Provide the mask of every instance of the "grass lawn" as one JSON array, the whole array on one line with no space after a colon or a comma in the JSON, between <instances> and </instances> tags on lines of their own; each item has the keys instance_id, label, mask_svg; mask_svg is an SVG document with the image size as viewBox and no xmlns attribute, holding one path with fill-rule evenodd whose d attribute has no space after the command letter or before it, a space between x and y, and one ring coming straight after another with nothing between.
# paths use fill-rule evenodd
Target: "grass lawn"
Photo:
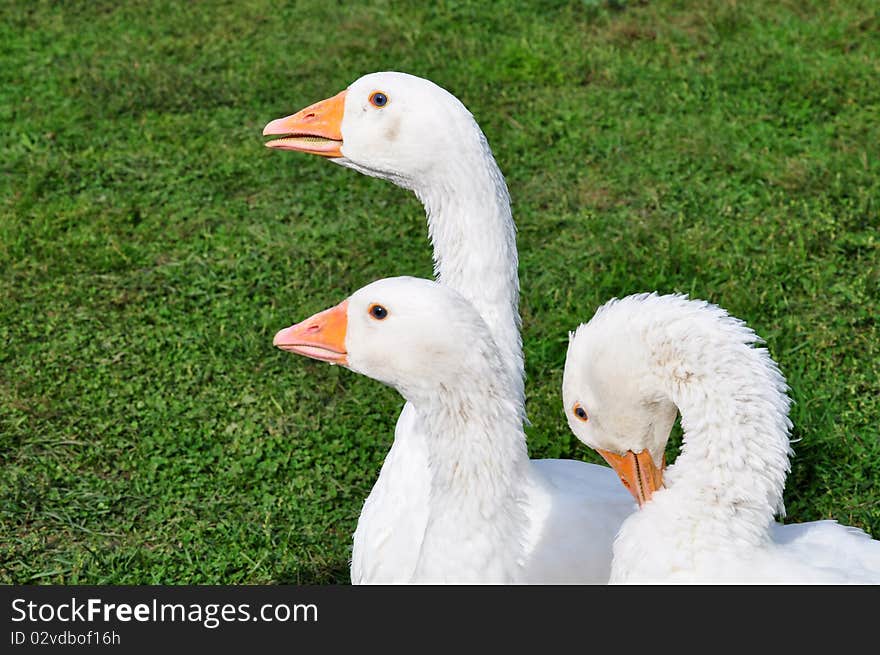
<instances>
[{"instance_id":1,"label":"grass lawn","mask_svg":"<svg viewBox=\"0 0 880 655\"><path fill-rule=\"evenodd\" d=\"M808 0L629 2L298 2L286 7L259 0L216 2L20 2L0 7L0 487L0 583L346 583L351 534L387 450L402 401L393 390L347 371L274 350L274 331L336 302L375 278L405 274L431 277L431 259L422 207L411 193L308 156L263 148L262 125L340 90L367 71L397 69L430 78L459 96L478 119L508 180L518 223L531 456L599 460L568 433L559 395L568 332L610 297L648 290L685 292L720 304L761 333L792 386L795 456L786 494L789 521L834 518L880 535L880 15L877 2Z\"/></svg>"}]
</instances>

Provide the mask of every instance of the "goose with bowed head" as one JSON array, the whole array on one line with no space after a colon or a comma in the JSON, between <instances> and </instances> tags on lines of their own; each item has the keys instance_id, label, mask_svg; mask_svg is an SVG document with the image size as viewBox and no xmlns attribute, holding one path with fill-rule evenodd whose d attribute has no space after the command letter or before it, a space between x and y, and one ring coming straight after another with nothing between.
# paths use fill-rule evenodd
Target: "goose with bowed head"
<instances>
[{"instance_id":1,"label":"goose with bowed head","mask_svg":"<svg viewBox=\"0 0 880 655\"><path fill-rule=\"evenodd\" d=\"M830 521L783 525L774 521L774 515L784 515L782 493L791 455L788 412L790 404L785 380L765 348L752 347L759 339L752 330L717 306L678 295L643 294L609 302L571 336L564 374L563 395L568 423L579 440L598 451L615 468L642 508L624 521L614 546L611 582L658 583L880 583L880 543L859 530ZM676 462L664 471L664 449L678 411L681 415L684 442Z\"/></svg>"},{"instance_id":2,"label":"goose with bowed head","mask_svg":"<svg viewBox=\"0 0 880 655\"><path fill-rule=\"evenodd\" d=\"M471 303L453 289L428 280L402 277L381 280L364 287L338 305L277 333L273 341L278 348L342 366L394 387L410 404L425 437L428 489L425 524L418 551L412 554L412 570L395 581L418 583L577 583L607 581L611 561L611 543L623 519L633 511L633 501L621 488L612 469L572 460L529 460L523 430L524 409L515 372L507 364L488 327Z\"/></svg>"},{"instance_id":3,"label":"goose with bowed head","mask_svg":"<svg viewBox=\"0 0 880 655\"><path fill-rule=\"evenodd\" d=\"M269 122L263 133L274 138L265 144L271 148L312 154L413 191L425 206L437 281L455 291L473 306L488 328L509 381L513 401L520 407L524 406L523 364L518 307L519 293L515 231L506 184L485 137L470 112L455 96L428 80L399 72L365 74L343 91L287 117ZM398 420L393 443L376 482L363 507L353 539L351 577L353 583L391 583L412 580L428 522L431 490L430 483L428 429L410 401L406 403ZM570 483L567 468L539 462L533 465L549 483L564 487ZM590 503L598 522L617 520L616 507L626 499L626 492L617 490L619 504ZM603 489L609 471L603 467L592 467L586 475ZM604 582L609 572L596 565L586 567L597 575L589 581ZM524 451L526 442L520 429L516 434Z\"/></svg>"}]
</instances>

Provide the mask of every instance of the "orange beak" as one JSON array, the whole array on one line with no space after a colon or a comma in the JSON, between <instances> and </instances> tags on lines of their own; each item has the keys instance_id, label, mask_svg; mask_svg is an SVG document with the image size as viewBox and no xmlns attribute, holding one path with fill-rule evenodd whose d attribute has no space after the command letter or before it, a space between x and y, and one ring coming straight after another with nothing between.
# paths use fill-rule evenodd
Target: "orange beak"
<instances>
[{"instance_id":1,"label":"orange beak","mask_svg":"<svg viewBox=\"0 0 880 655\"><path fill-rule=\"evenodd\" d=\"M348 365L345 342L347 330L347 299L336 306L321 312L299 323L278 332L274 337L273 344L280 349L334 364Z\"/></svg>"},{"instance_id":2,"label":"orange beak","mask_svg":"<svg viewBox=\"0 0 880 655\"><path fill-rule=\"evenodd\" d=\"M345 90L334 96L316 103L292 115L272 121L266 125L263 131L263 136L283 136L280 138L268 141L265 145L270 148L303 152L331 158L343 157L341 149L343 145L341 127L344 111L346 92Z\"/></svg>"},{"instance_id":3,"label":"orange beak","mask_svg":"<svg viewBox=\"0 0 880 655\"><path fill-rule=\"evenodd\" d=\"M663 471L665 467L665 455L659 468L655 465L650 452L646 449L637 454L632 451L628 451L621 455L606 450L595 449L618 474L623 484L631 493L641 508L650 499L655 491L663 486Z\"/></svg>"}]
</instances>

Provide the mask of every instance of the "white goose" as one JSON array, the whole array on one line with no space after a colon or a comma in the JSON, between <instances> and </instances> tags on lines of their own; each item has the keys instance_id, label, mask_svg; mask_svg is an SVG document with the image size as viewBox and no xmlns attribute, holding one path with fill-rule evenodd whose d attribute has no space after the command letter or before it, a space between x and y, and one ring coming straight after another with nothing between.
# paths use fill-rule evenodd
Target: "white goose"
<instances>
[{"instance_id":1,"label":"white goose","mask_svg":"<svg viewBox=\"0 0 880 655\"><path fill-rule=\"evenodd\" d=\"M280 136L266 143L267 147L315 154L368 175L384 178L415 192L425 206L437 281L459 292L472 304L488 325L504 364L511 370L517 404L524 403L522 350L519 331L517 258L515 231L506 184L483 134L472 115L457 98L430 81L402 73L385 72L366 75L335 96L312 105L288 117L269 122L263 135ZM353 545L351 575L353 583L392 583L411 579L425 530L430 489L425 429L407 402L398 421L394 441L359 518ZM563 468L547 466L545 473L550 481L568 482ZM613 520L614 511L597 503L592 506L598 520ZM602 488L605 472L599 466L597 485ZM594 581L604 581L607 571Z\"/></svg>"},{"instance_id":2,"label":"white goose","mask_svg":"<svg viewBox=\"0 0 880 655\"><path fill-rule=\"evenodd\" d=\"M782 493L790 457L787 385L766 349L752 346L760 340L745 324L718 307L678 295L643 294L609 302L571 336L563 382L564 405L571 429L582 442L598 451L612 465L643 508L625 520L615 543L611 582L807 583L880 582L880 543L859 530L830 521L783 525L774 522L774 514L784 515ZM676 462L663 472L663 452L677 412L681 412L684 442Z\"/></svg>"},{"instance_id":3,"label":"white goose","mask_svg":"<svg viewBox=\"0 0 880 655\"><path fill-rule=\"evenodd\" d=\"M454 290L425 279L398 277L372 282L338 305L277 333L273 343L281 349L347 367L396 388L411 406L426 439L428 494L425 510L427 517L411 571L396 582L433 583L578 583L608 580L613 536L634 507L632 499L621 488L612 469L571 460L529 461L523 430L524 411L518 377L504 361L488 327L470 303Z\"/></svg>"}]
</instances>

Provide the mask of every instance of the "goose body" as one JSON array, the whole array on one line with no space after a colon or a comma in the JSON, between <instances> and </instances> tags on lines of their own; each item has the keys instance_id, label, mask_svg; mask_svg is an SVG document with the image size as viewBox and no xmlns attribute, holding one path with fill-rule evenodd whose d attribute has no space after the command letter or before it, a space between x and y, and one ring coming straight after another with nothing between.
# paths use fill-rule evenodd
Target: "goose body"
<instances>
[{"instance_id":1,"label":"goose body","mask_svg":"<svg viewBox=\"0 0 880 655\"><path fill-rule=\"evenodd\" d=\"M368 175L383 178L414 192L425 206L437 281L456 291L475 308L488 327L519 406L524 405L523 364L518 307L519 292L515 232L507 186L486 139L470 112L455 96L430 81L407 74L390 72L365 75L339 94L265 126L264 134L279 137L266 143L269 147L315 154ZM411 580L427 525L430 494L430 475L426 430L420 415L408 401L398 419L393 442L376 482L364 504L353 538L351 575L353 583L393 583ZM572 474L569 464L534 466L534 493L568 483ZM609 472L602 466L577 470L588 486L596 475L596 489L602 489ZM599 504L589 505L595 521L614 520L614 509L604 513ZM596 560L596 583L606 579L602 557ZM618 489L607 493L625 502L625 493Z\"/></svg>"},{"instance_id":2,"label":"goose body","mask_svg":"<svg viewBox=\"0 0 880 655\"><path fill-rule=\"evenodd\" d=\"M677 295L644 294L613 301L600 308L592 320L572 334L565 368L563 394L568 423L579 440L599 451L613 465L642 507L625 521L615 541L611 581L637 583L821 583L880 582L880 543L860 530L829 521L782 525L773 516L784 516L782 493L791 455L788 412L790 404L785 380L766 349L753 346L759 339L751 329L716 306ZM663 472L663 450L678 411L684 432L682 450L675 463Z\"/></svg>"},{"instance_id":3,"label":"goose body","mask_svg":"<svg viewBox=\"0 0 880 655\"><path fill-rule=\"evenodd\" d=\"M517 376L505 362L488 326L469 301L447 286L416 278L389 278L368 285L337 306L277 333L274 344L283 349L341 365L395 387L407 401L423 431L427 468L424 530L408 551L401 553L409 568L395 570L392 582L431 583L582 583L607 581L611 562L611 543L622 521L635 507L610 468L574 461L528 459L523 430L524 409ZM393 558L397 554L385 548L384 555Z\"/></svg>"}]
</instances>

